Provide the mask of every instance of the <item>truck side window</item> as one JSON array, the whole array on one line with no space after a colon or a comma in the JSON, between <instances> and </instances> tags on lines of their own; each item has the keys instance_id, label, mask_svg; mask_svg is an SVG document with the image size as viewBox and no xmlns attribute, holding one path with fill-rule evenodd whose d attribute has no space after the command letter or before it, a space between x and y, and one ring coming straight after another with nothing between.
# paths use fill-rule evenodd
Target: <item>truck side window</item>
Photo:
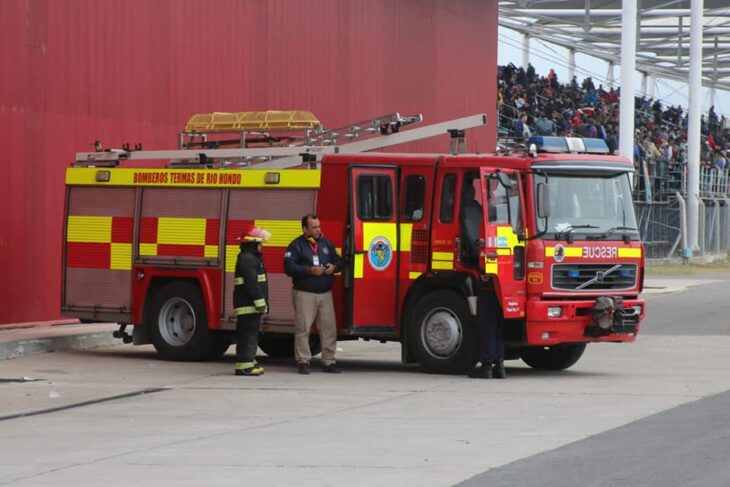
<instances>
[{"instance_id":1,"label":"truck side window","mask_svg":"<svg viewBox=\"0 0 730 487\"><path fill-rule=\"evenodd\" d=\"M388 220L392 217L393 213L392 184L391 177L387 175L361 175L357 177L358 210L358 215L361 220Z\"/></svg>"},{"instance_id":2,"label":"truck side window","mask_svg":"<svg viewBox=\"0 0 730 487\"><path fill-rule=\"evenodd\" d=\"M410 175L405 178L403 208L403 214L402 216L404 221L418 221L422 219L424 215L424 208L426 185L425 177L418 175Z\"/></svg>"},{"instance_id":3,"label":"truck side window","mask_svg":"<svg viewBox=\"0 0 730 487\"><path fill-rule=\"evenodd\" d=\"M515 185L512 189L508 189L501 185L495 177L488 177L487 182L488 213L489 223L495 223L510 224L516 232L523 230L523 224L517 180L516 175L510 175L510 178L514 181Z\"/></svg>"},{"instance_id":4,"label":"truck side window","mask_svg":"<svg viewBox=\"0 0 730 487\"><path fill-rule=\"evenodd\" d=\"M444 176L442 186L439 220L444 223L451 223L453 219L455 199L456 179L456 174L451 173Z\"/></svg>"}]
</instances>

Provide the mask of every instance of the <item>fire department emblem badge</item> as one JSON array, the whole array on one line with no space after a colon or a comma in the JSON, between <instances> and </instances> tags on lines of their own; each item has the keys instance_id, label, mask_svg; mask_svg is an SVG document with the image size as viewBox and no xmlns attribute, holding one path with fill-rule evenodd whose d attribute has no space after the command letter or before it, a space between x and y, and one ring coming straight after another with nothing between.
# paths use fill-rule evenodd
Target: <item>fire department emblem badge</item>
<instances>
[{"instance_id":1,"label":"fire department emblem badge","mask_svg":"<svg viewBox=\"0 0 730 487\"><path fill-rule=\"evenodd\" d=\"M369 246L368 253L370 264L373 269L377 271L382 271L388 268L392 260L392 246L388 239L382 236L376 236L371 242Z\"/></svg>"},{"instance_id":2,"label":"fire department emblem badge","mask_svg":"<svg viewBox=\"0 0 730 487\"><path fill-rule=\"evenodd\" d=\"M554 252L553 256L555 261L559 263L563 261L565 256L565 250L562 244L557 244L554 248Z\"/></svg>"}]
</instances>

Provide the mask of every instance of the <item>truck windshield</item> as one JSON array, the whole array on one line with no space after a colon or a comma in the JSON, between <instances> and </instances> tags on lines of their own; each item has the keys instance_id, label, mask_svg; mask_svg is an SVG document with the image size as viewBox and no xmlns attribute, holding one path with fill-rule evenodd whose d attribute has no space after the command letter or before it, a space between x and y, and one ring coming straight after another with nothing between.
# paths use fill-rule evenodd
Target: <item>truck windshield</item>
<instances>
[{"instance_id":1,"label":"truck windshield","mask_svg":"<svg viewBox=\"0 0 730 487\"><path fill-rule=\"evenodd\" d=\"M549 216L546 223L543 218L537 222L539 232L546 232L546 238L562 239L567 237L578 239L622 240L627 236L631 238L639 238L633 204L629 178L626 172L606 174L579 174L551 173L547 175L535 175L536 184L542 182L549 186Z\"/></svg>"}]
</instances>

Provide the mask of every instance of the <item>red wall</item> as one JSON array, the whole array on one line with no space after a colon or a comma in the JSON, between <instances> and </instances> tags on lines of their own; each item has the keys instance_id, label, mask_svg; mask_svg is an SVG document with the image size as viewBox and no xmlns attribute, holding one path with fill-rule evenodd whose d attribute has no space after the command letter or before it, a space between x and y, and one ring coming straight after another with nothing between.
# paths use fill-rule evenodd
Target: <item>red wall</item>
<instances>
[{"instance_id":1,"label":"red wall","mask_svg":"<svg viewBox=\"0 0 730 487\"><path fill-rule=\"evenodd\" d=\"M422 114L429 123L485 111L489 116L490 127L473 132L468 149L491 150L494 146L495 79L497 44L497 2L478 0L182 0L1 0L0 5L0 146L5 174L0 180L0 323L54 319L59 317L60 271L64 169L78 151L92 150L92 142L99 138L105 146L119 147L124 142L142 142L145 149L175 149L178 133L192 113L276 109L305 109L313 111L328 128L395 111ZM443 152L449 141L442 139L400 149Z\"/></svg>"}]
</instances>

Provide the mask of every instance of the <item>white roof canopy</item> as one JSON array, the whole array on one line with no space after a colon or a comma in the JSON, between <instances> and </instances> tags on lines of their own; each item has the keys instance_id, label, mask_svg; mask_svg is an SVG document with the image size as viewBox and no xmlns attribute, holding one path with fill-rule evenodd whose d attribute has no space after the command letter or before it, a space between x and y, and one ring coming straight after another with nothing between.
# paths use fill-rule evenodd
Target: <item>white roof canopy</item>
<instances>
[{"instance_id":1,"label":"white roof canopy","mask_svg":"<svg viewBox=\"0 0 730 487\"><path fill-rule=\"evenodd\" d=\"M504 27L594 57L618 64L621 57L621 0L499 0L499 24ZM637 30L636 70L658 77L687 83L689 67L690 0L637 0ZM704 86L730 91L730 0L704 0L702 80Z\"/></svg>"}]
</instances>

